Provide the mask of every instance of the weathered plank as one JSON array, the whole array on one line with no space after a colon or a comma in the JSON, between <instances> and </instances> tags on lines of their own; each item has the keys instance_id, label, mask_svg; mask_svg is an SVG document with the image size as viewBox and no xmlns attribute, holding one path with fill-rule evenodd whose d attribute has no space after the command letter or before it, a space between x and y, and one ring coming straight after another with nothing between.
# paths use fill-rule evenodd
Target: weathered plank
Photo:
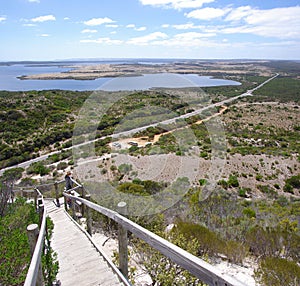
<instances>
[{"instance_id":1,"label":"weathered plank","mask_svg":"<svg viewBox=\"0 0 300 286\"><path fill-rule=\"evenodd\" d=\"M63 207L57 207L53 201L46 200L45 203L49 217L54 221L54 228L51 243L53 250L57 253L59 264L59 271L57 278L63 286L74 285L102 285L106 286L123 285L117 275L116 275L100 253L96 249L85 235L65 212Z\"/></svg>"}]
</instances>

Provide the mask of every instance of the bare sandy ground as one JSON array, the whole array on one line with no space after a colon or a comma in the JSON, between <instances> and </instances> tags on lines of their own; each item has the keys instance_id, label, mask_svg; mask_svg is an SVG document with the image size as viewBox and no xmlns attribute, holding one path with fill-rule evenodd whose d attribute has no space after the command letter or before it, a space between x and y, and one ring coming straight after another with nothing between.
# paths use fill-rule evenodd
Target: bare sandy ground
<instances>
[{"instance_id":1,"label":"bare sandy ground","mask_svg":"<svg viewBox=\"0 0 300 286\"><path fill-rule=\"evenodd\" d=\"M255 263L250 260L245 261L243 266L241 266L223 261L220 258L216 263L212 264L222 273L233 277L249 286L259 286L255 282L254 278L252 277L254 272L254 267ZM104 252L107 256L113 259L115 252L118 252L118 243L117 239L111 238L100 232L93 233L93 239L99 246ZM130 246L131 257L129 263L129 267L135 267L134 278L136 286L147 286L152 285L152 279L139 264L135 257L134 252Z\"/></svg>"},{"instance_id":2,"label":"bare sandy ground","mask_svg":"<svg viewBox=\"0 0 300 286\"><path fill-rule=\"evenodd\" d=\"M174 154L162 154L142 156L137 157L126 154L113 154L112 157L104 160L94 159L93 158L75 168L75 172L82 182L90 180L100 182L110 181L114 176L110 168L113 165L118 167L123 164L131 165L132 171L123 178L124 181L136 178L143 180L151 180L159 182L173 182L177 178L184 177L188 177L192 186L199 186L199 179L210 178L212 172L216 172L219 176L218 180L222 179L226 179L232 174L236 174L240 183L240 187L250 188L252 196L256 197L260 197L261 193L258 188L258 185L268 185L273 186L277 183L280 187L278 194L283 193L284 180L295 174L300 172L300 164L296 156L287 158L274 156L260 155L248 155L244 156L237 154L228 156L221 171L212 169L212 164L210 160L206 160L202 158L193 156L177 156ZM256 174L263 175L263 181L257 181ZM107 172L103 173L104 168Z\"/></svg>"}]
</instances>

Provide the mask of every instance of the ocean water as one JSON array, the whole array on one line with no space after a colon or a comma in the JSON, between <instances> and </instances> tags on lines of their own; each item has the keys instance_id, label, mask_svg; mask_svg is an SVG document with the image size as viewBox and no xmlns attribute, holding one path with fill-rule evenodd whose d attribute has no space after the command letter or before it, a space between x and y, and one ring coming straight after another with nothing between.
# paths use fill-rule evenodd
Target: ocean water
<instances>
[{"instance_id":1,"label":"ocean water","mask_svg":"<svg viewBox=\"0 0 300 286\"><path fill-rule=\"evenodd\" d=\"M17 91L40 90L58 89L65 90L76 90L80 91L91 90L104 90L108 91L129 90L144 90L157 87L168 88L199 87L235 85L240 85L240 83L235 81L212 78L207 76L199 76L194 74L184 75L164 73L156 74L146 74L142 76L109 78L101 78L93 80L74 80L70 79L66 80L22 80L18 79L18 76L45 73L49 73L64 72L70 70L75 63L65 62L61 62L57 63L51 63L27 64L15 63L7 65L4 64L0 65L0 90ZM96 63L112 63L107 61L104 61ZM146 62L149 64L158 64L155 62ZM92 62L85 62L82 64L92 64ZM114 62L113 63L129 63L127 62Z\"/></svg>"}]
</instances>

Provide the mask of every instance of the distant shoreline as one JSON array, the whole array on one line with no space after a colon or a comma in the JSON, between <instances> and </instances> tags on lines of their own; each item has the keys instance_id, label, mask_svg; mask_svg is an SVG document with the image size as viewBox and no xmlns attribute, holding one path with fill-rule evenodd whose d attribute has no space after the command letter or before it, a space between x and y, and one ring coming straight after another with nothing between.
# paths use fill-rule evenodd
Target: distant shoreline
<instances>
[{"instance_id":1,"label":"distant shoreline","mask_svg":"<svg viewBox=\"0 0 300 286\"><path fill-rule=\"evenodd\" d=\"M246 64L247 68L245 68L245 63L241 64L234 62L221 61L217 62L177 63L149 64L115 64L109 63L88 65L82 64L71 66L69 71L58 72L54 73L44 73L18 76L18 79L23 80L94 80L100 78L106 78L140 76L144 74L168 73L187 74L210 75L210 76L226 74L230 75L243 74L249 73L249 71L260 75L269 76L271 73L269 69L258 63L250 62Z\"/></svg>"}]
</instances>

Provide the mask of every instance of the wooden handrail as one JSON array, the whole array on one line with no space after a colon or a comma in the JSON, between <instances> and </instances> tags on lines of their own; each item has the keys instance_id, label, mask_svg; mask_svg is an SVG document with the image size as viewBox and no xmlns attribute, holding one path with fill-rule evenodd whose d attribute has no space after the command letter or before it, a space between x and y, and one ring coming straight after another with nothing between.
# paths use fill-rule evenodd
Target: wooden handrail
<instances>
[{"instance_id":1,"label":"wooden handrail","mask_svg":"<svg viewBox=\"0 0 300 286\"><path fill-rule=\"evenodd\" d=\"M217 269L210 264L199 258L191 254L166 240L153 233L130 220L116 212L101 206L82 198L73 196L65 193L63 195L73 200L78 201L115 221L119 224L154 248L173 261L197 277L203 282L215 286L244 286L247 285L231 277L223 274Z\"/></svg>"},{"instance_id":2,"label":"wooden handrail","mask_svg":"<svg viewBox=\"0 0 300 286\"><path fill-rule=\"evenodd\" d=\"M31 261L24 285L25 286L35 286L37 281L38 274L41 261L41 257L43 249L44 244L44 240L46 229L46 210L47 209L43 208L43 212L42 219L40 227L39 234L35 248ZM37 188L36 190L38 193L42 198L43 199L42 195Z\"/></svg>"},{"instance_id":3,"label":"wooden handrail","mask_svg":"<svg viewBox=\"0 0 300 286\"><path fill-rule=\"evenodd\" d=\"M213 286L247 286L244 283L230 276L223 274L213 266L205 261L195 256L157 235L144 228L118 213L94 203L86 199L63 192L64 196L73 200L81 202L84 205L110 218L145 242L182 267L198 278L203 282ZM40 232L38 240L26 279L24 286L34 285L37 277L43 242L45 231L46 215L44 210L43 218ZM72 179L76 186L68 191L76 190L83 187L79 183ZM61 183L65 181L60 181L56 183Z\"/></svg>"}]
</instances>

